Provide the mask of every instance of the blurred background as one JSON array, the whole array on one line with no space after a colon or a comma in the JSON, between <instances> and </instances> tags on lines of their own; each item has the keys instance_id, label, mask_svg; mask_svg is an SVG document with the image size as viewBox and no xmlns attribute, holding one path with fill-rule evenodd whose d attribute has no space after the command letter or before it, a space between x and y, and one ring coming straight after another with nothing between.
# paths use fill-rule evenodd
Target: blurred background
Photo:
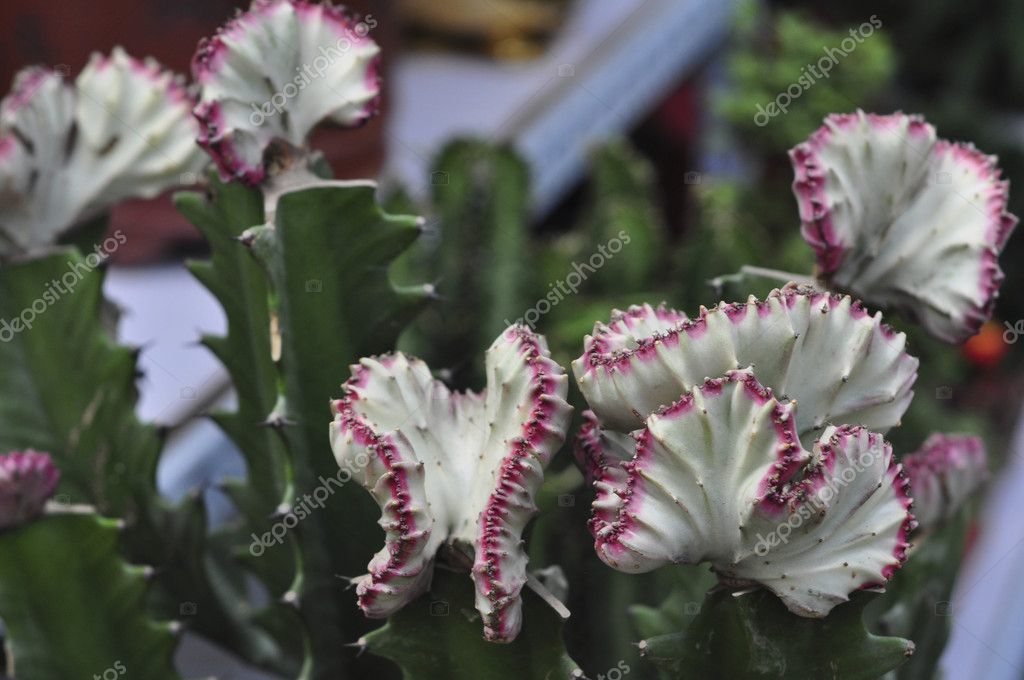
<instances>
[{"instance_id":1,"label":"blurred background","mask_svg":"<svg viewBox=\"0 0 1024 680\"><path fill-rule=\"evenodd\" d=\"M716 0L354 0L348 4L373 21L371 35L383 46L385 95L381 116L356 132L322 129L315 141L340 177L377 177L387 204L428 218L424 238L391 272L398 281L434 281L441 299L402 339L403 348L424 356L453 385L479 387L479 366L469 363L507 323L532 312L561 364L579 355L583 335L614 306L664 301L691 314L724 296L766 293L771 281L716 292L706 282L748 263L807 274L812 254L800 237L787 150L810 135L829 112L901 110L925 115L944 138L970 141L994 155L1015 188L1024 174L1024 0L865 2L732 2ZM890 434L897 451L910 452L933 430L966 430L986 436L994 475L966 544L966 561L953 596L934 602L934 616L949 619L950 639L942 662L949 677L1024 678L1024 597L1016 579L1024 553L1024 474L1019 414L1024 377L1018 340L1024 336L1024 238L1017 236L1001 258L1007 276L994 320L961 349L940 345L909 324L896 320L925 368L903 427ZM120 339L143 347L140 415L170 427L170 445L160 471L161 488L172 497L245 470L217 429L197 416L233 398L224 369L195 342L200 333L221 333L225 322L215 301L183 268L184 257L203 257L204 241L164 198L122 205L110 224L129 236L107 278L108 294L124 308ZM75 76L92 52L120 45L187 75L195 44L243 4L226 0L100 0L51 3L9 0L0 5L0 80L8 82L22 65L45 62ZM570 609L586 611L573 594L611 581L593 554L584 526L590 502L569 455L553 463L547 512L532 530L531 561L543 566L558 554L570 578ZM591 274L566 304L538 304L557 283L623 230L631 237L625 251ZM188 673L216 672L223 678L259 678L195 639L179 652ZM614 622L577 620L567 629L570 650L597 646ZM609 643L587 653L595 668L611 667L636 651ZM657 604L665 594L651 581L610 594ZM232 508L210 489L213 522L229 519ZM1011 190L1011 212L1024 215L1024 192Z\"/></svg>"}]
</instances>

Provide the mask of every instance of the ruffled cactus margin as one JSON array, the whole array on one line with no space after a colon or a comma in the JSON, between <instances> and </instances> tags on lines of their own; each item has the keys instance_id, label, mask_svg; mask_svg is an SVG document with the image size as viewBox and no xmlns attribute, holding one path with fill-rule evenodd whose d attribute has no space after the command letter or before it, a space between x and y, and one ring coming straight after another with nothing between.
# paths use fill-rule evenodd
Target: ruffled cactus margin
<instances>
[{"instance_id":1,"label":"ruffled cactus margin","mask_svg":"<svg viewBox=\"0 0 1024 680\"><path fill-rule=\"evenodd\" d=\"M428 589L439 548L451 549L455 568L471 563L477 606L483 621L485 638L499 642L512 642L522 626L520 591L528 580L521 534L536 508L534 498L543 480L543 468L564 441L571 407L565 402L568 381L563 369L550 359L543 339L521 327L510 327L499 336L487 353L488 386L484 393L453 393L432 377L427 365L399 354L363 360L345 386L345 396L334 403L335 419L331 427L332 446L340 465L365 456L363 485L374 494L385 515L380 523L387 528L387 545L370 561L369 574L357 580L360 607L370 616L388 616Z\"/></svg>"},{"instance_id":2,"label":"ruffled cactus margin","mask_svg":"<svg viewBox=\"0 0 1024 680\"><path fill-rule=\"evenodd\" d=\"M857 295L869 303L897 310L945 342L962 343L990 319L1003 275L997 260L1018 219L1006 212L1009 184L1001 179L995 158L983 154L972 145L937 139L935 128L917 116L858 113L830 116L823 127L790 153L796 175L793 187L798 200L803 236L815 251L818 274L826 285Z\"/></svg>"},{"instance_id":3,"label":"ruffled cactus margin","mask_svg":"<svg viewBox=\"0 0 1024 680\"><path fill-rule=\"evenodd\" d=\"M634 607L640 650L667 677L877 677L896 669L918 645L929 654L902 667L928 676L945 641L945 629L920 638L935 596L949 596L969 501L986 477L984 446L976 436L937 434L903 459L884 438L908 411L920 366L903 335L867 306L897 313L944 341L961 343L991 316L1002 275L997 259L1015 225L995 160L966 145L945 142L918 116L838 114L792 152L802 232L818 263L809 277L748 268L740 275L781 275L783 285L762 298L718 303L693 315L640 301L594 326L571 370L589 409L572 437L569 377L535 329L498 322L522 314L527 209L526 168L509 149L461 141L440 160L453 181L433 197L445 222L440 269L455 277L469 254L510 246L491 277L466 273L487 305L443 305L470 320L460 328L436 322L412 337L431 357L475 354L498 333L482 361L483 392L452 390L450 361L425 363L397 349L400 333L435 295L431 284L395 285L387 270L421 234L423 220L382 211L372 182L333 181L308 137L319 123L358 126L375 112L381 89L372 19L309 0L257 0L197 47L191 87L158 65L116 50L92 58L72 84L44 67L24 70L0 109L0 451L0 511L0 611L15 677L47 680L121 670L130 677L176 678L171 661L183 613L190 629L266 670L307 680L384 676L397 664L408 678L583 678L562 639L567 597L558 566L531 551L531 519L553 501L544 473L567 438L595 496L589 526L602 574L676 570L687 575L659 608ZM211 260L190 267L225 309L227 335L202 341L226 366L238 394L237 410L212 415L247 460L247 477L222 486L237 508L236 521L211 531L199 493L174 507L156 494L157 431L135 419L135 351L115 345L101 322L104 211L120 201L196 182L204 191L179 193L175 203L210 242ZM645 172L627 150L598 154L598 185L613 197L591 212L590 238L630 231L640 260L625 252L587 290L639 289L657 269L659 235L644 191ZM625 605L617 595L588 612L626 619ZM707 576L690 579L694 565L710 565ZM557 554L566 566L582 556ZM324 497L311 512L304 499Z\"/></svg>"}]
</instances>

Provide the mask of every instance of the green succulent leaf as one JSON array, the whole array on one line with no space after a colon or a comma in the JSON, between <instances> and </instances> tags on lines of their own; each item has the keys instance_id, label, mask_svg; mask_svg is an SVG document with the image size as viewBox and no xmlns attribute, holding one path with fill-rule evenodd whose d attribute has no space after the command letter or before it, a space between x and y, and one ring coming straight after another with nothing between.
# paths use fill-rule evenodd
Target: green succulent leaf
<instances>
[{"instance_id":1,"label":"green succulent leaf","mask_svg":"<svg viewBox=\"0 0 1024 680\"><path fill-rule=\"evenodd\" d=\"M225 602L246 603L235 610L234 621L208 632L232 647L254 663L290 675L297 674L304 652L305 634L292 607L279 600L292 587L298 568L295 542L289 538L279 550L263 549L258 557L245 548L272 530L278 506L293 496L291 467L280 433L263 425L278 400L278 374L272 358L268 284L265 271L239 239L246 229L264 223L263 198L259 191L237 183L224 183L211 171L208 193L187 192L175 195L175 205L201 232L211 247L211 260L189 262L191 273L219 300L227 320L227 336L203 336L203 344L219 359L228 372L240 398L236 410L213 413L212 418L237 447L246 461L247 474L245 480L228 480L223 486L244 521L217 531L209 540L221 546L212 552L208 566ZM258 577L273 598L265 607L252 607L245 596L246 585L238 566Z\"/></svg>"},{"instance_id":2,"label":"green succulent leaf","mask_svg":"<svg viewBox=\"0 0 1024 680\"><path fill-rule=\"evenodd\" d=\"M213 418L241 451L247 462L246 483L228 483L227 491L236 506L260 532L266 529L267 519L281 501L290 497L287 459L282 442L274 431L260 425L272 410L278 397L277 374L271 354L269 300L269 289L265 273L249 251L237 240L247 228L264 223L263 198L259 191L237 183L224 184L211 172L209 195L194 192L180 193L175 196L176 207L201 231L211 249L211 260L189 262L190 271L219 301L225 313L228 331L226 337L204 336L203 343L226 368L238 393L244 395L235 411L216 413Z\"/></svg>"},{"instance_id":3,"label":"green succulent leaf","mask_svg":"<svg viewBox=\"0 0 1024 680\"><path fill-rule=\"evenodd\" d=\"M472 582L468 575L439 568L435 572L431 590L390 617L386 625L365 636L359 643L373 653L391 659L402 668L404 680L433 680L441 675L449 680L520 680L524 679L565 680L584 676L569 656L562 641L562 620L554 610L530 589L523 590L523 629L512 644L487 643L481 635L481 623L474 607Z\"/></svg>"},{"instance_id":4,"label":"green succulent leaf","mask_svg":"<svg viewBox=\"0 0 1024 680\"><path fill-rule=\"evenodd\" d=\"M0 395L0 452L32 448L51 453L62 472L61 492L71 501L95 504L102 512L131 520L143 513L153 484L160 445L155 429L139 422L133 413L136 399L136 352L113 343L101 321L103 275L95 252L85 256L70 247L36 259L5 263L0 269Z\"/></svg>"},{"instance_id":5,"label":"green succulent leaf","mask_svg":"<svg viewBox=\"0 0 1024 680\"><path fill-rule=\"evenodd\" d=\"M146 583L142 568L130 566L117 555L118 523L89 512L64 512L44 516L30 524L0 533L0 613L7 627L7 640L17 678L37 680L64 680L68 678L101 676L111 668L120 675L157 680L173 680L179 678L171 663L176 641L171 624L156 622L146 616L143 602Z\"/></svg>"},{"instance_id":6,"label":"green succulent leaf","mask_svg":"<svg viewBox=\"0 0 1024 680\"><path fill-rule=\"evenodd\" d=\"M389 277L389 265L420 233L418 217L385 215L375 199L375 185L365 182L324 182L282 194L276 205L274 224L250 228L242 237L269 274L270 325L280 330L278 337L271 336L271 346L279 348L277 402L264 418L283 434L293 472L295 517L302 517L294 531L301 555L300 569L293 587L310 634L314 678L348 678L357 664L361 673L370 673L367 659L358 660L343 644L354 639L369 626L339 576L363 573L379 537L376 506L360 487L342 480L327 437L331 398L337 395L351 365L361 357L393 350L399 333L431 297L426 286L396 287ZM271 546L260 559L285 547ZM240 390L240 402L250 397ZM311 508L310 497L319 499Z\"/></svg>"},{"instance_id":7,"label":"green succulent leaf","mask_svg":"<svg viewBox=\"0 0 1024 680\"><path fill-rule=\"evenodd\" d=\"M696 678L737 680L756 679L841 678L845 680L875 679L898 667L913 653L914 643L902 638L877 636L867 631L863 621L863 610L871 596L862 594L835 608L830 615L822 619L803 618L790 613L777 597L762 589L737 596L723 589L709 594L696 617L684 631L649 638L640 643L642 655L658 667L662 678L667 680Z\"/></svg>"},{"instance_id":8,"label":"green succulent leaf","mask_svg":"<svg viewBox=\"0 0 1024 680\"><path fill-rule=\"evenodd\" d=\"M671 592L659 606L634 605L629 608L628 612L634 627L643 639L673 633L687 627L699 612L706 593L718 582L712 572L702 565L680 565L667 571L673 578Z\"/></svg>"},{"instance_id":9,"label":"green succulent leaf","mask_svg":"<svg viewBox=\"0 0 1024 680\"><path fill-rule=\"evenodd\" d=\"M0 380L0 448L2 452L31 448L51 453L62 474L60 501L95 505L103 514L122 518L126 524L121 545L129 560L158 568L153 590L146 595L149 606L162 618L177 617L182 609L196 612L187 617L187 625L257 662L276 659L279 649L263 631L248 631L239 623L246 619L238 589L220 595L214 585L223 582L210 574L209 565L227 559L209 554L206 517L201 495L194 494L177 506L169 505L157 492L155 478L161 443L156 428L136 418L136 351L115 344L103 322L103 271L94 252L84 256L70 247L39 258L6 263L0 270L0 330Z\"/></svg>"}]
</instances>

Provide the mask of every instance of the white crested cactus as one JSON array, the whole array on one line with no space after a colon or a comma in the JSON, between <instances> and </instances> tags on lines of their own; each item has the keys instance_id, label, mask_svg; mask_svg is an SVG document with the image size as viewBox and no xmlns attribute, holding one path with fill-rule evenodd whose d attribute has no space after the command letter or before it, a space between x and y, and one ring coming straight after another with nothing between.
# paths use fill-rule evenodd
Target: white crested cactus
<instances>
[{"instance_id":1,"label":"white crested cactus","mask_svg":"<svg viewBox=\"0 0 1024 680\"><path fill-rule=\"evenodd\" d=\"M266 151L276 142L304 151L308 136L321 120L350 127L364 123L377 109L380 90L378 74L379 47L368 35L369 26L341 7L304 0L255 0L248 11L239 14L219 29L216 35L202 42L193 60L193 74L201 89L194 113L201 126L199 142L214 160L224 180L235 179L248 184L259 184L267 178L270 161Z\"/></svg>"},{"instance_id":2,"label":"white crested cactus","mask_svg":"<svg viewBox=\"0 0 1024 680\"><path fill-rule=\"evenodd\" d=\"M1007 212L1009 182L1001 180L995 157L982 154L974 146L937 139L935 128L918 116L856 113L830 115L819 130L789 153L795 170L794 192L798 200L803 236L816 252L818 274L831 286L876 305L901 311L945 342L958 343L973 335L991 315L1003 275L997 260L1018 219Z\"/></svg>"},{"instance_id":3,"label":"white crested cactus","mask_svg":"<svg viewBox=\"0 0 1024 680\"><path fill-rule=\"evenodd\" d=\"M644 428L632 434L634 451L630 461L600 481L615 491L598 495L592 527L599 556L614 569L641 573L671 563L695 564L708 561L722 580L733 585L760 583L777 594L791 611L802 616L823 617L854 590L882 585L905 560L908 534L913 526L905 480L882 436L858 427L828 427L810 452L800 445L796 430L797 406L780 403L749 371L730 371L725 377L706 380L673 403L649 415ZM587 455L599 458L603 448L600 443Z\"/></svg>"},{"instance_id":4,"label":"white crested cactus","mask_svg":"<svg viewBox=\"0 0 1024 680\"><path fill-rule=\"evenodd\" d=\"M566 402L567 375L549 356L544 339L517 325L502 333L486 353L487 389L481 393L454 393L433 377L425 363L398 353L361 360L344 386L344 396L332 405L336 415L330 429L331 443L339 465L364 469L360 481L381 507L387 545L369 563L368 574L356 580L359 605L370 617L387 617L428 589L439 550L447 546L472 563L472 578L487 640L509 642L517 636L522 622L520 592L527 579L527 559L520 536L536 509L534 499L548 461L563 442L571 408Z\"/></svg>"},{"instance_id":5,"label":"white crested cactus","mask_svg":"<svg viewBox=\"0 0 1024 680\"><path fill-rule=\"evenodd\" d=\"M923 531L930 531L956 514L987 478L987 462L984 444L979 437L966 435L936 433L930 436L917 451L904 457L902 463L909 477L914 504L914 511Z\"/></svg>"},{"instance_id":6,"label":"white crested cactus","mask_svg":"<svg viewBox=\"0 0 1024 680\"><path fill-rule=\"evenodd\" d=\"M734 585L759 583L776 593L793 613L821 618L856 589L882 586L906 558L907 535L914 526L906 480L880 432L897 425L911 398L918 361L905 352L905 340L848 297L790 286L773 292L763 301L720 305L689 321L678 312L646 306L615 313L611 324L598 324L573 369L592 410L576 443L576 454L597 494L590 526L599 556L612 567L629 572L647 571L666 564L710 562L722 581Z\"/></svg>"},{"instance_id":7,"label":"white crested cactus","mask_svg":"<svg viewBox=\"0 0 1024 680\"><path fill-rule=\"evenodd\" d=\"M858 424L882 433L898 424L911 399L919 361L905 352L906 336L887 327L878 313L872 316L853 298L791 285L771 292L762 302L751 297L744 303L721 304L690 320L678 312L646 306L614 313L611 324L598 323L584 342L584 354L573 363L573 371L589 404L605 428L627 433L642 426L647 415L710 377L718 377L733 369L752 367L759 381L771 388L778 397L799 402L797 430L806 447L828 423Z\"/></svg>"},{"instance_id":8,"label":"white crested cactus","mask_svg":"<svg viewBox=\"0 0 1024 680\"><path fill-rule=\"evenodd\" d=\"M194 142L198 127L190 115L192 103L180 78L150 60L137 60L116 47L109 55L94 54L72 86L58 72L33 66L17 74L12 92L0 103L0 255L20 255L44 250L74 226L97 215L119 201L135 197L151 197L186 182L206 161Z\"/></svg>"}]
</instances>

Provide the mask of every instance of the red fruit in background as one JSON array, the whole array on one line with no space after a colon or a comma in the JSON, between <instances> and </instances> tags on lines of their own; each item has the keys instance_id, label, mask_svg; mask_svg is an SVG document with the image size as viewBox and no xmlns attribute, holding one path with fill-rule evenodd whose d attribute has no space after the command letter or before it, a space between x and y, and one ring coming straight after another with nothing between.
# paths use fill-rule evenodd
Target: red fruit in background
<instances>
[{"instance_id":1,"label":"red fruit in background","mask_svg":"<svg viewBox=\"0 0 1024 680\"><path fill-rule=\"evenodd\" d=\"M990 368L998 364L1008 351L1009 346L1004 338L1004 326L998 321L989 321L982 325L980 331L963 345L961 350L965 357L974 364L983 368Z\"/></svg>"}]
</instances>

